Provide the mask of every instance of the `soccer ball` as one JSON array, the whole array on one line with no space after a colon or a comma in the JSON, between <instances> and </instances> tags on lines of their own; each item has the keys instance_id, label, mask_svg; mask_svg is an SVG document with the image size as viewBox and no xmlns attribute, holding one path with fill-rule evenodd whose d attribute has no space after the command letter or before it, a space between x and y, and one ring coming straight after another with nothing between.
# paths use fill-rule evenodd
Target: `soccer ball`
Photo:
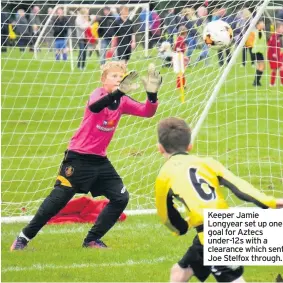
<instances>
[{"instance_id":1,"label":"soccer ball","mask_svg":"<svg viewBox=\"0 0 283 283\"><path fill-rule=\"evenodd\" d=\"M232 29L229 24L221 20L216 20L218 21L213 21L207 24L204 29L203 35L203 39L205 43L213 48L218 49L222 49L229 46L231 44L233 37L233 33Z\"/></svg>"}]
</instances>

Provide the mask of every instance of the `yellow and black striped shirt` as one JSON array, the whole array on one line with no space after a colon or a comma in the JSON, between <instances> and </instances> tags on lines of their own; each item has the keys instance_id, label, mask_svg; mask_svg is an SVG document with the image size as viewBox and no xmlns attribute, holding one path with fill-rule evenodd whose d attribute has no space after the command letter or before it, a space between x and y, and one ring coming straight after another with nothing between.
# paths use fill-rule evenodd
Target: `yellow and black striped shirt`
<instances>
[{"instance_id":1,"label":"yellow and black striped shirt","mask_svg":"<svg viewBox=\"0 0 283 283\"><path fill-rule=\"evenodd\" d=\"M219 162L211 158L203 158L183 153L177 153L172 156L162 167L156 181L156 205L158 214L165 225L171 230L178 235L185 234L189 228L196 228L199 233L200 242L203 243L203 234L202 230L203 220L203 209L227 209L228 205L223 194L223 187L226 187L240 199L249 202L251 202L262 208L276 208L276 199L268 196L256 189L249 183L236 176L227 169ZM183 218L175 206L175 200L182 202L186 209L186 219Z\"/></svg>"}]
</instances>

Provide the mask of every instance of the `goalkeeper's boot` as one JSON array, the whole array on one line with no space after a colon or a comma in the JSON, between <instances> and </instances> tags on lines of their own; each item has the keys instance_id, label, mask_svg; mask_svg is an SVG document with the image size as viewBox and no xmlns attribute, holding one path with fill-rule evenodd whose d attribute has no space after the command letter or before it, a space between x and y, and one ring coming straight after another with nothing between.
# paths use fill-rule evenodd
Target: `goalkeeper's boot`
<instances>
[{"instance_id":1,"label":"goalkeeper's boot","mask_svg":"<svg viewBox=\"0 0 283 283\"><path fill-rule=\"evenodd\" d=\"M26 247L28 243L27 239L26 239L22 237L17 237L17 239L15 240L10 248L10 251L17 250L23 250L25 247L26 249Z\"/></svg>"},{"instance_id":2,"label":"goalkeeper's boot","mask_svg":"<svg viewBox=\"0 0 283 283\"><path fill-rule=\"evenodd\" d=\"M107 246L102 240L98 239L96 240L95 240L88 242L84 241L82 247L89 248L107 248Z\"/></svg>"}]
</instances>

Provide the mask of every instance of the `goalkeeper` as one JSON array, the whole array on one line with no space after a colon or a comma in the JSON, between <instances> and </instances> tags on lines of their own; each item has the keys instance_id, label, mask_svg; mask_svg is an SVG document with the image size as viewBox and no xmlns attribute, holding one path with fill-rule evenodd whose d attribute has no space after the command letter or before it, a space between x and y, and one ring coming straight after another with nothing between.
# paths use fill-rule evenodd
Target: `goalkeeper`
<instances>
[{"instance_id":1,"label":"goalkeeper","mask_svg":"<svg viewBox=\"0 0 283 283\"><path fill-rule=\"evenodd\" d=\"M189 155L187 152L191 150L191 131L185 121L177 118L168 118L159 122L158 129L159 151L168 160L161 169L156 181L156 201L157 211L163 223L172 231L177 235L182 235L186 234L189 228L195 228L197 233L192 244L181 260L172 267L170 282L186 282L193 276L197 277L200 282L206 281L211 272L218 282L245 282L242 277L243 271L243 266L203 266L203 209L207 208L214 209L227 209L228 205L223 196L223 187L225 187L242 200L253 203L262 208L283 208L283 199L277 199L260 192L247 182L234 175L221 164L212 158L201 158L197 156ZM178 200L185 206L188 218L184 219L175 207L173 201Z\"/></svg>"},{"instance_id":2,"label":"goalkeeper","mask_svg":"<svg viewBox=\"0 0 283 283\"><path fill-rule=\"evenodd\" d=\"M103 210L99 216L95 224L89 231L83 243L83 247L98 248L105 248L107 247L101 239L113 226L127 205L129 198L129 194L125 187L121 178L106 156L106 150L114 134L122 114L144 117L152 117L155 113L158 107L157 96L158 91L162 82L162 78L153 64L150 65L147 76L142 78L143 84L147 93L147 99L145 103L139 103L126 95L132 90L137 74L134 70L125 76L126 68L124 63L112 61L114 62L108 62L103 66L101 79L102 87L95 89L88 100L83 119L79 128L72 138L70 142L61 165L58 176L55 183L54 188L40 206L37 212L29 224L25 227L11 246L10 250L21 250L25 248L30 240L34 238L43 226L64 207L73 196L78 193L90 193L94 197L102 195L109 199L109 203Z\"/></svg>"}]
</instances>

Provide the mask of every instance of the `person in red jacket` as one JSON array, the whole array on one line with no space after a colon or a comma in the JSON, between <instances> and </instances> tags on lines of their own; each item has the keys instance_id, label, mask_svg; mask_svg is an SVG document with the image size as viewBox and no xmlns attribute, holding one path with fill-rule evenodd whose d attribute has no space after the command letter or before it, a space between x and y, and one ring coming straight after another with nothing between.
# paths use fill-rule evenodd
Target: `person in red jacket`
<instances>
[{"instance_id":1,"label":"person in red jacket","mask_svg":"<svg viewBox=\"0 0 283 283\"><path fill-rule=\"evenodd\" d=\"M179 34L176 40L174 47L174 51L176 52L180 52L185 53L187 48L186 39L187 34L187 30L185 26L180 26L179 30Z\"/></svg>"},{"instance_id":2,"label":"person in red jacket","mask_svg":"<svg viewBox=\"0 0 283 283\"><path fill-rule=\"evenodd\" d=\"M187 45L186 41L188 29L184 26L180 26L179 29L179 34L174 45L173 51L174 50L175 52L179 52L183 53L184 57L184 65L185 67L188 65L189 61L188 57L185 56L186 51L187 49ZM181 84L180 80L182 79L182 83L185 88L186 82L184 74L181 79L181 77L178 77L177 82L177 88L179 88Z\"/></svg>"},{"instance_id":3,"label":"person in red jacket","mask_svg":"<svg viewBox=\"0 0 283 283\"><path fill-rule=\"evenodd\" d=\"M277 70L279 69L280 75L281 84L283 87L283 54L280 49L282 48L281 43L280 36L282 36L283 34L283 23L278 23L277 26L275 33L272 34L268 42L268 48L267 55L269 62L270 67L271 69L271 73L270 86L275 86L275 83L277 74Z\"/></svg>"}]
</instances>

